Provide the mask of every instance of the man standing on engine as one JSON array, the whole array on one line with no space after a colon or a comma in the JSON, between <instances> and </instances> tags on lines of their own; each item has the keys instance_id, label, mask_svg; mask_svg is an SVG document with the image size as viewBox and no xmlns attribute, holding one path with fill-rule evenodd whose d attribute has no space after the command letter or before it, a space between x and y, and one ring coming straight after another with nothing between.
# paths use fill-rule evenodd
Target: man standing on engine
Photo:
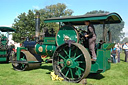
<instances>
[{"instance_id":1,"label":"man standing on engine","mask_svg":"<svg viewBox=\"0 0 128 85\"><path fill-rule=\"evenodd\" d=\"M96 39L96 35L94 26L89 22L91 21L85 21L85 25L88 25L87 30L88 34L84 36L87 37L89 40L89 49L91 53L92 59L90 60L95 61L96 61L97 57L96 56L95 49Z\"/></svg>"}]
</instances>

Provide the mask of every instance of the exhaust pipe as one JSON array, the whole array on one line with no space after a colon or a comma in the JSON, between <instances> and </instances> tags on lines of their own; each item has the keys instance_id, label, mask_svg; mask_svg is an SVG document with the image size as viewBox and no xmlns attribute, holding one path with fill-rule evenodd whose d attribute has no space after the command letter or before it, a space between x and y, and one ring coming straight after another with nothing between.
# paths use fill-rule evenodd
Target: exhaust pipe
<instances>
[{"instance_id":1,"label":"exhaust pipe","mask_svg":"<svg viewBox=\"0 0 128 85\"><path fill-rule=\"evenodd\" d=\"M35 23L35 29L36 27L35 34L35 41L38 42L39 41L40 29L40 13L38 12L36 12Z\"/></svg>"}]
</instances>

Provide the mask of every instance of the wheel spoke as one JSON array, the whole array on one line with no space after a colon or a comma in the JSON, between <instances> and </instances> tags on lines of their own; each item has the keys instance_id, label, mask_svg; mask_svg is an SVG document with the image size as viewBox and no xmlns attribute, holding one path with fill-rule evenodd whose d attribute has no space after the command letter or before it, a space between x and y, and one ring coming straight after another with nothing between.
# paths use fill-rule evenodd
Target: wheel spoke
<instances>
[{"instance_id":1,"label":"wheel spoke","mask_svg":"<svg viewBox=\"0 0 128 85\"><path fill-rule=\"evenodd\" d=\"M79 79L80 77L80 75L78 71L77 72Z\"/></svg>"},{"instance_id":2,"label":"wheel spoke","mask_svg":"<svg viewBox=\"0 0 128 85\"><path fill-rule=\"evenodd\" d=\"M71 76L73 79L73 75L71 67L70 70Z\"/></svg>"},{"instance_id":3,"label":"wheel spoke","mask_svg":"<svg viewBox=\"0 0 128 85\"><path fill-rule=\"evenodd\" d=\"M61 71L65 69L63 68L67 67L64 65L64 67L62 67Z\"/></svg>"},{"instance_id":4,"label":"wheel spoke","mask_svg":"<svg viewBox=\"0 0 128 85\"><path fill-rule=\"evenodd\" d=\"M76 53L78 49L78 47L75 51L74 58L76 57Z\"/></svg>"},{"instance_id":5,"label":"wheel spoke","mask_svg":"<svg viewBox=\"0 0 128 85\"><path fill-rule=\"evenodd\" d=\"M23 58L24 59L25 59L24 55Z\"/></svg>"},{"instance_id":6,"label":"wheel spoke","mask_svg":"<svg viewBox=\"0 0 128 85\"><path fill-rule=\"evenodd\" d=\"M21 69L23 69L25 65L26 64L21 64Z\"/></svg>"},{"instance_id":7,"label":"wheel spoke","mask_svg":"<svg viewBox=\"0 0 128 85\"><path fill-rule=\"evenodd\" d=\"M60 53L59 55L62 59L66 60Z\"/></svg>"},{"instance_id":8,"label":"wheel spoke","mask_svg":"<svg viewBox=\"0 0 128 85\"><path fill-rule=\"evenodd\" d=\"M25 61L26 61L25 57L24 55L22 59Z\"/></svg>"},{"instance_id":9,"label":"wheel spoke","mask_svg":"<svg viewBox=\"0 0 128 85\"><path fill-rule=\"evenodd\" d=\"M69 59L71 55L71 46L69 49Z\"/></svg>"},{"instance_id":10,"label":"wheel spoke","mask_svg":"<svg viewBox=\"0 0 128 85\"><path fill-rule=\"evenodd\" d=\"M57 64L59 65L60 64L64 64L64 62L58 62Z\"/></svg>"},{"instance_id":11,"label":"wheel spoke","mask_svg":"<svg viewBox=\"0 0 128 85\"><path fill-rule=\"evenodd\" d=\"M78 63L86 63L83 61L75 61Z\"/></svg>"},{"instance_id":12,"label":"wheel spoke","mask_svg":"<svg viewBox=\"0 0 128 85\"><path fill-rule=\"evenodd\" d=\"M69 68L68 71L67 71L65 76L67 77L67 76L69 72Z\"/></svg>"},{"instance_id":13,"label":"wheel spoke","mask_svg":"<svg viewBox=\"0 0 128 85\"><path fill-rule=\"evenodd\" d=\"M78 66L75 67L79 69L83 71L84 71L84 69Z\"/></svg>"},{"instance_id":14,"label":"wheel spoke","mask_svg":"<svg viewBox=\"0 0 128 85\"><path fill-rule=\"evenodd\" d=\"M79 55L75 58L73 59L75 60L82 56L82 54Z\"/></svg>"},{"instance_id":15,"label":"wheel spoke","mask_svg":"<svg viewBox=\"0 0 128 85\"><path fill-rule=\"evenodd\" d=\"M22 64L22 67L24 67L24 64Z\"/></svg>"},{"instance_id":16,"label":"wheel spoke","mask_svg":"<svg viewBox=\"0 0 128 85\"><path fill-rule=\"evenodd\" d=\"M74 59L76 56L76 51L74 54Z\"/></svg>"},{"instance_id":17,"label":"wheel spoke","mask_svg":"<svg viewBox=\"0 0 128 85\"><path fill-rule=\"evenodd\" d=\"M26 59L24 55L21 59L22 61L26 61Z\"/></svg>"},{"instance_id":18,"label":"wheel spoke","mask_svg":"<svg viewBox=\"0 0 128 85\"><path fill-rule=\"evenodd\" d=\"M67 52L67 50L66 52L63 48L63 50L67 56L69 56Z\"/></svg>"}]
</instances>

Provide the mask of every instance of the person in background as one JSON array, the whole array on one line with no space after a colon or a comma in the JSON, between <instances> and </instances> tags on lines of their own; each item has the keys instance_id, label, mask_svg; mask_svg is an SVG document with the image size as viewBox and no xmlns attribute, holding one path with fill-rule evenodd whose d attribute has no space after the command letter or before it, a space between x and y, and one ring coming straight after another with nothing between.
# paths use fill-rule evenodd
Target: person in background
<instances>
[{"instance_id":1,"label":"person in background","mask_svg":"<svg viewBox=\"0 0 128 85\"><path fill-rule=\"evenodd\" d=\"M95 29L94 26L89 22L91 21L85 21L85 25L89 25L87 27L87 33L89 34L85 35L84 34L85 38L88 38L89 42L89 49L91 53L92 58L91 61L96 61L97 57L95 51L96 37Z\"/></svg>"},{"instance_id":2,"label":"person in background","mask_svg":"<svg viewBox=\"0 0 128 85\"><path fill-rule=\"evenodd\" d=\"M121 45L118 43L116 47L118 52L118 62L120 62L120 55L121 49Z\"/></svg>"},{"instance_id":3,"label":"person in background","mask_svg":"<svg viewBox=\"0 0 128 85\"><path fill-rule=\"evenodd\" d=\"M118 52L116 46L116 45L112 48L111 53L113 63L117 63L118 61L117 62L118 58Z\"/></svg>"},{"instance_id":4,"label":"person in background","mask_svg":"<svg viewBox=\"0 0 128 85\"><path fill-rule=\"evenodd\" d=\"M98 44L96 46L97 49L101 49L102 44L104 43L103 40L100 40Z\"/></svg>"},{"instance_id":5,"label":"person in background","mask_svg":"<svg viewBox=\"0 0 128 85\"><path fill-rule=\"evenodd\" d=\"M125 54L125 62L127 62L128 54L128 42L126 42L123 46L123 47Z\"/></svg>"}]
</instances>

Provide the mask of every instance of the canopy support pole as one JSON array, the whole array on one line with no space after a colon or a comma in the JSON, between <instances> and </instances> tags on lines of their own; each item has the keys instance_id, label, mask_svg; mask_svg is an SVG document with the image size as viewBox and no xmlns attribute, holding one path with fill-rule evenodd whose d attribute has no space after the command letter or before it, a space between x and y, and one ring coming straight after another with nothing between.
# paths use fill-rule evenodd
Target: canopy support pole
<instances>
[{"instance_id":1,"label":"canopy support pole","mask_svg":"<svg viewBox=\"0 0 128 85\"><path fill-rule=\"evenodd\" d=\"M106 42L106 38L105 31L105 21L103 21L103 41Z\"/></svg>"},{"instance_id":2,"label":"canopy support pole","mask_svg":"<svg viewBox=\"0 0 128 85\"><path fill-rule=\"evenodd\" d=\"M110 28L108 32L109 42L112 43L112 38Z\"/></svg>"},{"instance_id":3,"label":"canopy support pole","mask_svg":"<svg viewBox=\"0 0 128 85\"><path fill-rule=\"evenodd\" d=\"M61 28L61 22L59 22L59 28Z\"/></svg>"}]
</instances>

